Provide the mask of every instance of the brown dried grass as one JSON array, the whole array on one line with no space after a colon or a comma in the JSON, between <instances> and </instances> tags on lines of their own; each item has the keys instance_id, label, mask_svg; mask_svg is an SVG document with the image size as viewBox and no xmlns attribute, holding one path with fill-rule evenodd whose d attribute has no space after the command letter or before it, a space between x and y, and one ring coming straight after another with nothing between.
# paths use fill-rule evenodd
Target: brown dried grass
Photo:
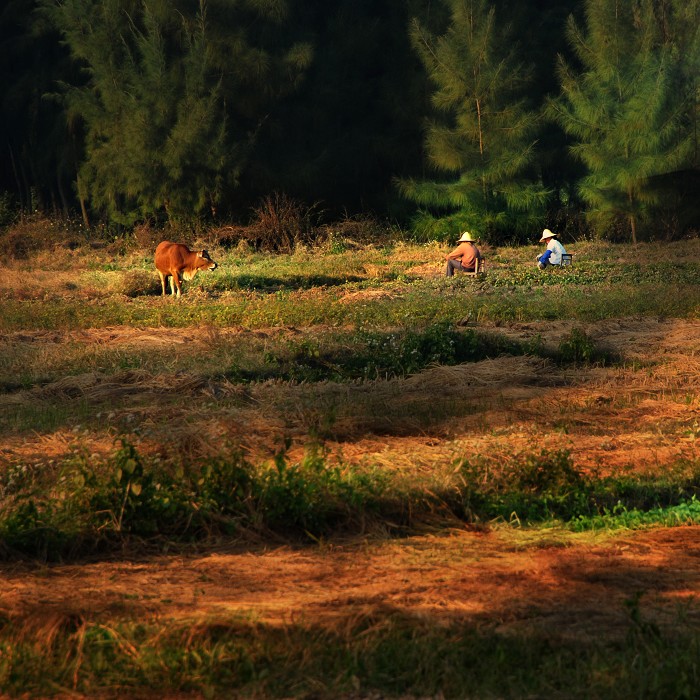
<instances>
[{"instance_id":1,"label":"brown dried grass","mask_svg":"<svg viewBox=\"0 0 700 700\"><path fill-rule=\"evenodd\" d=\"M532 449L544 444L569 448L580 466L607 469L644 469L695 456L693 420L698 421L700 360L694 353L700 336L700 321L628 319L585 325L585 332L605 339L609 346L635 361L622 366L562 368L535 357L504 357L453 367L432 367L408 379L344 384L331 383L301 384L274 381L246 386L207 380L195 371L177 373L136 370L108 375L99 371L84 373L31 389L4 395L0 409L81 400L103 412L106 404L115 415L107 427L111 430L143 427L142 449L193 456L245 446L253 458L268 458L288 436L293 440L292 453L298 456L311 435L323 435L330 451L342 462L371 464L406 472L430 470L464 455L497 453L504 444L513 449ZM59 333L49 331L5 335L0 341L17 352L32 347L102 346L165 349L176 339L185 344L180 352L198 352L215 342L225 344L245 331L238 329L185 329L173 339L161 329L114 328ZM74 436L59 428L53 436L5 438L7 460L14 461L23 455L40 456L47 447L42 441L53 441L48 452L55 456ZM538 335L553 346L572 329L572 322L500 325L498 331L523 340ZM101 430L94 429L84 440L100 452L111 445ZM271 336L287 332L283 329L268 329ZM129 414L131 423L118 422Z\"/></svg>"}]
</instances>

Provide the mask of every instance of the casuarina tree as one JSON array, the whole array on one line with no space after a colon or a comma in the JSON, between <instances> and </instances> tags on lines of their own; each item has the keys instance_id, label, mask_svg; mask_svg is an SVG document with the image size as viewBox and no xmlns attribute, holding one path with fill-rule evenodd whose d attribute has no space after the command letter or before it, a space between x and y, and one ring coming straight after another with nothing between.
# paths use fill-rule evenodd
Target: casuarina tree
<instances>
[{"instance_id":1,"label":"casuarina tree","mask_svg":"<svg viewBox=\"0 0 700 700\"><path fill-rule=\"evenodd\" d=\"M434 234L450 234L465 226L495 240L534 225L533 218L539 218L548 193L540 182L536 165L536 137L539 121L538 110L526 100L531 72L519 59L516 44L508 27L499 23L496 9L484 0L446 0L450 14L449 26L444 34L436 36L416 20L411 28L412 40L435 87L431 100L437 115L427 126L425 144L428 160L436 176L427 180L405 179L398 182L401 192L423 208L416 225Z\"/></svg>"},{"instance_id":2,"label":"casuarina tree","mask_svg":"<svg viewBox=\"0 0 700 700\"><path fill-rule=\"evenodd\" d=\"M285 56L275 57L252 44L247 27L279 18L283 4L275 0L225 2L200 0L194 9L191 3L154 0L65 0L45 3L51 17L61 31L74 57L83 65L88 77L85 86L66 88L70 116L83 123L85 134L85 158L78 179L92 207L106 214L109 220L127 225L144 218L190 219L201 214L215 212L225 193L229 200L243 169L264 113L260 107L280 82L280 63L291 77L308 62L308 52L297 46Z\"/></svg>"},{"instance_id":3,"label":"casuarina tree","mask_svg":"<svg viewBox=\"0 0 700 700\"><path fill-rule=\"evenodd\" d=\"M550 102L549 111L573 140L572 152L587 167L587 173L579 183L579 192L588 207L588 215L601 235L621 229L636 243L640 225L649 221L658 207L663 189L654 185L662 176L670 174L687 164L693 142L691 130L687 129L688 109L688 91L681 89L683 58L668 38L668 25L661 21L654 0L586 0L586 28L581 28L570 18L568 25L568 36L582 67L579 71L560 58L561 97Z\"/></svg>"}]
</instances>

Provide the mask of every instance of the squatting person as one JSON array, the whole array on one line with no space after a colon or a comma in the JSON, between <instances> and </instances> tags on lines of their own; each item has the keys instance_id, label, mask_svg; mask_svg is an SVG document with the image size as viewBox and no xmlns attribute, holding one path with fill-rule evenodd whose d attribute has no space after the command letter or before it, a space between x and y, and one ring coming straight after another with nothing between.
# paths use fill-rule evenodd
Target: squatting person
<instances>
[{"instance_id":1,"label":"squatting person","mask_svg":"<svg viewBox=\"0 0 700 700\"><path fill-rule=\"evenodd\" d=\"M454 274L454 270L473 272L477 266L477 261L481 259L481 253L475 244L475 240L469 232L464 232L458 240L458 246L444 257L447 262L445 275L451 278Z\"/></svg>"},{"instance_id":2,"label":"squatting person","mask_svg":"<svg viewBox=\"0 0 700 700\"><path fill-rule=\"evenodd\" d=\"M562 255L567 253L564 247L556 238L557 235L545 227L543 231L540 243L547 242L547 247L544 253L537 257L537 262L539 270L544 270L549 265L561 265L562 259Z\"/></svg>"}]
</instances>

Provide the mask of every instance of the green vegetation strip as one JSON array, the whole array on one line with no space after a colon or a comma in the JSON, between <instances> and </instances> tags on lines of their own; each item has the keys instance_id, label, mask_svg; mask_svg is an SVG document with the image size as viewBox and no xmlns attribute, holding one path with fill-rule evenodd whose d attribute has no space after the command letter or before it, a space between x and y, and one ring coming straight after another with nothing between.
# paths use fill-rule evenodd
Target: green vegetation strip
<instances>
[{"instance_id":1,"label":"green vegetation strip","mask_svg":"<svg viewBox=\"0 0 700 700\"><path fill-rule=\"evenodd\" d=\"M107 461L79 453L53 471L17 465L1 476L0 551L6 559L21 555L50 560L66 559L122 546L128 540L157 543L166 541L193 542L224 536L243 536L249 531L276 532L287 538L307 540L370 529L373 521L400 534L410 533L428 522L480 524L498 522L538 525L563 524L571 529L626 528L700 523L700 461L677 466L665 480L591 479L576 469L568 451L516 453L509 459L463 459L430 482L409 482L381 471L330 465L321 447L311 445L302 461L291 464L283 450L270 464L252 465L241 454L188 466L167 464L142 456L125 440Z\"/></svg>"},{"instance_id":2,"label":"green vegetation strip","mask_svg":"<svg viewBox=\"0 0 700 700\"><path fill-rule=\"evenodd\" d=\"M123 350L106 345L99 348L75 342L46 347L39 344L21 346L13 353L8 350L0 360L0 390L10 392L50 383L64 377L90 372L115 374L134 369L152 373L183 371L214 381L225 379L237 383L253 383L272 379L295 382L343 382L407 377L433 365L450 366L508 355L514 356L531 355L545 357L560 364L575 363L611 364L620 359L601 348L580 328L574 327L560 342L558 348L545 349L539 335L527 342L517 342L496 331L484 332L471 328L457 328L445 322L415 329L375 330L315 330L301 336L292 332L279 334L271 343L269 338L243 333L223 339L212 332L206 343L173 357L170 347ZM20 415L23 410L39 425L50 425L37 415L37 406L16 406L14 413L7 411L0 418L0 427L9 428L23 423ZM67 411L64 402L57 412L57 416ZM42 411L51 413L51 406L42 405ZM83 407L75 404L74 409L79 412Z\"/></svg>"},{"instance_id":3,"label":"green vegetation strip","mask_svg":"<svg viewBox=\"0 0 700 700\"><path fill-rule=\"evenodd\" d=\"M696 315L700 303L699 284L679 283L670 276L664 284L650 282L591 285L569 285L565 287L551 285L497 286L460 280L453 284L420 282L386 284L378 296L354 299L352 304L342 303L339 290L324 288L314 292L247 293L240 295L228 292L217 298L196 298L192 293L178 301L149 297L127 299L117 296L89 300L56 298L31 300L3 299L0 331L37 330L70 330L125 325L137 328L156 327L181 328L205 325L216 327L234 326L251 329L281 326L307 327L317 325L375 328L395 327L410 328L441 322L456 322L469 315L475 321L528 321L568 318L591 321L635 315L681 317ZM350 285L345 291L358 290Z\"/></svg>"}]
</instances>

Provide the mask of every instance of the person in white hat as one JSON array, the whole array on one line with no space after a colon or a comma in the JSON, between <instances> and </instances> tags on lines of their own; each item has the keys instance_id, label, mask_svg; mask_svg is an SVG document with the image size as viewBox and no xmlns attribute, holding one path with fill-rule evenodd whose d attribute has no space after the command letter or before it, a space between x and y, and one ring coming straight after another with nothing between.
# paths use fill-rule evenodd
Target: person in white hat
<instances>
[{"instance_id":1,"label":"person in white hat","mask_svg":"<svg viewBox=\"0 0 700 700\"><path fill-rule=\"evenodd\" d=\"M481 259L481 253L475 244L475 240L469 232L464 232L458 240L458 246L444 257L447 262L445 275L451 278L454 274L454 270L469 271L474 271L478 260Z\"/></svg>"},{"instance_id":2,"label":"person in white hat","mask_svg":"<svg viewBox=\"0 0 700 700\"><path fill-rule=\"evenodd\" d=\"M544 228L540 242L547 242L547 247L544 253L536 258L539 270L544 270L549 265L561 265L562 259L562 255L566 253L564 246L556 239L556 234L546 228Z\"/></svg>"}]
</instances>

